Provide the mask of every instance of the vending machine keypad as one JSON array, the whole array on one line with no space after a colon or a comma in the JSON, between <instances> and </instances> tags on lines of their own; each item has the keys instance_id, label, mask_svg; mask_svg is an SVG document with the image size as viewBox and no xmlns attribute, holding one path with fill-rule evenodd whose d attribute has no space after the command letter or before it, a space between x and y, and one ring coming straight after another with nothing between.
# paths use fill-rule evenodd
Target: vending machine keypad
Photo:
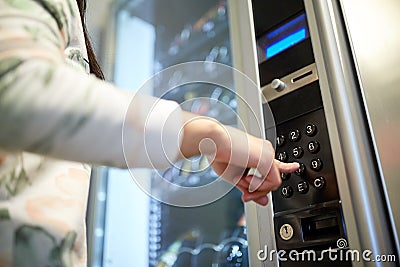
<instances>
[{"instance_id":1,"label":"vending machine keypad","mask_svg":"<svg viewBox=\"0 0 400 267\"><path fill-rule=\"evenodd\" d=\"M282 184L278 191L273 193L274 208L276 212L286 211L309 206L315 204L333 200L339 199L332 157L330 147L328 134L324 120L325 117L322 109L310 110L310 112L299 117L290 119L277 124L276 133L276 159L283 162L299 162L300 168L293 173L281 173Z\"/></svg>"},{"instance_id":2,"label":"vending machine keypad","mask_svg":"<svg viewBox=\"0 0 400 267\"><path fill-rule=\"evenodd\" d=\"M313 249L318 253L330 247L334 248L338 239L346 237L346 231L341 209L341 205L324 108L322 101L318 72L313 53L307 18L302 1L279 0L281 1L252 1L254 17L260 84L264 98L263 105L266 138L276 144L276 159L283 162L299 162L300 168L292 173L281 173L282 184L272 195L273 222L275 231L275 238L277 249L289 251L295 249L299 251ZM284 267L307 266L337 266L335 262L310 262L280 261L279 266ZM281 45L277 54L269 54L277 45ZM275 122L274 126L270 124L271 112ZM285 42L294 38L299 42ZM300 39L296 39L299 32L303 33Z\"/></svg>"}]
</instances>

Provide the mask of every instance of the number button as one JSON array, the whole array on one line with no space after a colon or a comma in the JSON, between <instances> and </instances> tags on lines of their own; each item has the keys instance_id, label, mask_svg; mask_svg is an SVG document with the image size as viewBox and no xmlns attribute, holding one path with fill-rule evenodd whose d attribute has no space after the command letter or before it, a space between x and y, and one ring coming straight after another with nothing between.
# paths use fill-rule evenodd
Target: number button
<instances>
[{"instance_id":1,"label":"number button","mask_svg":"<svg viewBox=\"0 0 400 267\"><path fill-rule=\"evenodd\" d=\"M300 131L296 129L296 130L291 131L289 134L289 140L292 142L298 141L299 140L301 136Z\"/></svg>"},{"instance_id":2,"label":"number button","mask_svg":"<svg viewBox=\"0 0 400 267\"><path fill-rule=\"evenodd\" d=\"M321 170L322 168L322 164L323 166L322 160L318 158L314 159L311 162L310 166L312 170L317 171Z\"/></svg>"},{"instance_id":3,"label":"number button","mask_svg":"<svg viewBox=\"0 0 400 267\"><path fill-rule=\"evenodd\" d=\"M302 157L304 153L304 149L303 151L302 147L295 147L294 149L293 147L292 153L293 157L297 158L298 159Z\"/></svg>"},{"instance_id":4,"label":"number button","mask_svg":"<svg viewBox=\"0 0 400 267\"><path fill-rule=\"evenodd\" d=\"M315 141L312 141L308 143L308 151L313 154L314 154L318 152L320 148L319 142Z\"/></svg>"},{"instance_id":5,"label":"number button","mask_svg":"<svg viewBox=\"0 0 400 267\"><path fill-rule=\"evenodd\" d=\"M283 135L279 135L276 139L276 143L278 147L280 147L284 145L285 141L285 136Z\"/></svg>"},{"instance_id":6,"label":"number button","mask_svg":"<svg viewBox=\"0 0 400 267\"><path fill-rule=\"evenodd\" d=\"M300 176L304 173L306 168L304 164L302 163L298 163L300 164L300 168L295 171L295 174L299 176Z\"/></svg>"},{"instance_id":7,"label":"number button","mask_svg":"<svg viewBox=\"0 0 400 267\"><path fill-rule=\"evenodd\" d=\"M290 198L293 194L293 190L291 186L285 186L281 189L281 193L282 197L286 198Z\"/></svg>"},{"instance_id":8,"label":"number button","mask_svg":"<svg viewBox=\"0 0 400 267\"><path fill-rule=\"evenodd\" d=\"M306 194L308 191L309 187L307 182L303 181L301 182L299 182L297 186L297 191L302 194Z\"/></svg>"},{"instance_id":9,"label":"number button","mask_svg":"<svg viewBox=\"0 0 400 267\"><path fill-rule=\"evenodd\" d=\"M325 177L320 177L322 176L315 178L313 182L314 187L318 190L320 190L324 188L326 183L325 179L323 178Z\"/></svg>"},{"instance_id":10,"label":"number button","mask_svg":"<svg viewBox=\"0 0 400 267\"><path fill-rule=\"evenodd\" d=\"M282 162L286 162L288 158L288 156L286 152L284 150L283 152L279 152L277 156L277 159Z\"/></svg>"},{"instance_id":11,"label":"number button","mask_svg":"<svg viewBox=\"0 0 400 267\"><path fill-rule=\"evenodd\" d=\"M280 176L282 180L288 180L290 177L290 173L281 173Z\"/></svg>"},{"instance_id":12,"label":"number button","mask_svg":"<svg viewBox=\"0 0 400 267\"><path fill-rule=\"evenodd\" d=\"M314 136L317 132L317 128L316 125L315 125L311 123L307 125L306 128L306 135L312 137L310 136Z\"/></svg>"}]
</instances>

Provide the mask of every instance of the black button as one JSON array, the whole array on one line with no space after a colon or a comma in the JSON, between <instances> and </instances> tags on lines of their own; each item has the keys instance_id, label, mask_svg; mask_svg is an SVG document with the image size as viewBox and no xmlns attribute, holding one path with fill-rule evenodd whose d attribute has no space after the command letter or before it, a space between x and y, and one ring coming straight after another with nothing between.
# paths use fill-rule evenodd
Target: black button
<instances>
[{"instance_id":1,"label":"black button","mask_svg":"<svg viewBox=\"0 0 400 267\"><path fill-rule=\"evenodd\" d=\"M297 158L298 159L302 157L304 153L304 149L303 151L302 147L295 147L294 149L293 147L292 153L293 157Z\"/></svg>"},{"instance_id":2,"label":"black button","mask_svg":"<svg viewBox=\"0 0 400 267\"><path fill-rule=\"evenodd\" d=\"M310 168L315 171L318 171L322 169L322 164L323 166L322 160L318 158L314 159L313 159L310 164Z\"/></svg>"},{"instance_id":3,"label":"black button","mask_svg":"<svg viewBox=\"0 0 400 267\"><path fill-rule=\"evenodd\" d=\"M309 187L307 182L303 181L301 182L299 182L297 186L297 191L302 194L306 194L308 191Z\"/></svg>"},{"instance_id":4,"label":"black button","mask_svg":"<svg viewBox=\"0 0 400 267\"><path fill-rule=\"evenodd\" d=\"M302 163L298 163L300 164L300 168L295 171L295 174L299 176L300 176L304 173L306 168L304 164Z\"/></svg>"},{"instance_id":5,"label":"black button","mask_svg":"<svg viewBox=\"0 0 400 267\"><path fill-rule=\"evenodd\" d=\"M285 198L290 198L293 194L293 190L291 186L284 186L281 190L281 195Z\"/></svg>"},{"instance_id":6,"label":"black button","mask_svg":"<svg viewBox=\"0 0 400 267\"><path fill-rule=\"evenodd\" d=\"M285 136L283 135L279 135L278 137L277 135L276 142L277 146L279 147L283 146L283 145L285 142Z\"/></svg>"},{"instance_id":7,"label":"black button","mask_svg":"<svg viewBox=\"0 0 400 267\"><path fill-rule=\"evenodd\" d=\"M315 141L312 141L308 143L308 150L309 152L314 154L318 152L320 148L319 142Z\"/></svg>"},{"instance_id":8,"label":"black button","mask_svg":"<svg viewBox=\"0 0 400 267\"><path fill-rule=\"evenodd\" d=\"M299 140L301 136L300 131L296 129L297 130L290 131L289 136L289 140L293 142L297 141Z\"/></svg>"},{"instance_id":9,"label":"black button","mask_svg":"<svg viewBox=\"0 0 400 267\"><path fill-rule=\"evenodd\" d=\"M326 183L325 179L323 178L325 177L320 177L322 176L315 178L313 182L314 187L318 190L320 190L324 188Z\"/></svg>"},{"instance_id":10,"label":"black button","mask_svg":"<svg viewBox=\"0 0 400 267\"><path fill-rule=\"evenodd\" d=\"M290 173L281 173L280 175L282 180L286 180L290 178Z\"/></svg>"},{"instance_id":11,"label":"black button","mask_svg":"<svg viewBox=\"0 0 400 267\"><path fill-rule=\"evenodd\" d=\"M282 162L286 162L288 158L288 156L286 152L284 150L283 152L279 152L277 156L277 159Z\"/></svg>"},{"instance_id":12,"label":"black button","mask_svg":"<svg viewBox=\"0 0 400 267\"><path fill-rule=\"evenodd\" d=\"M316 125L315 125L311 123L306 126L306 131L305 131L307 136L313 136L317 133L317 129Z\"/></svg>"}]
</instances>

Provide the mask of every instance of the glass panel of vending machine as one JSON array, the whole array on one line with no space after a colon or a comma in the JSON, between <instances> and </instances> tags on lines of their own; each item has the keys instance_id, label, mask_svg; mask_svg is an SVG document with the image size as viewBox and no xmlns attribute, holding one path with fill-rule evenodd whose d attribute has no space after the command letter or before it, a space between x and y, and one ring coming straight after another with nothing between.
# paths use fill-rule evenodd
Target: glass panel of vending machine
<instances>
[{"instance_id":1,"label":"glass panel of vending machine","mask_svg":"<svg viewBox=\"0 0 400 267\"><path fill-rule=\"evenodd\" d=\"M196 204L186 205L180 201L191 198L189 194L180 190L206 186L221 180L209 166L206 157L200 157L183 160L164 170L134 173L134 176L142 176L138 180L149 179L149 184L141 188L146 192L129 191L130 182L120 177L127 176L127 172L109 169L109 175L104 250L104 266L117 266L116 261L121 262L120 256L112 258L113 250L133 245L127 239L131 237L127 226L124 231L124 235L117 243L115 237L123 224L123 220L116 222L121 216L122 205L141 206L140 213L133 215L140 220L147 218L146 226L147 242L131 248L132 254L146 246L145 254L148 254L148 266L202 267L207 266L227 266L244 267L248 265L246 230L244 208L240 191L233 187L220 197ZM143 93L143 85L156 74L182 63L203 61L231 66L232 62L227 0L156 0L136 1L118 1L115 7L115 59L113 71L114 82L120 87L137 89ZM210 116L227 125L237 127L236 109L238 105L232 83L227 87L205 82L187 83L169 89L158 86L151 87L149 94L180 103L182 109L201 115ZM170 76L161 78L173 83L173 79L180 75L179 71L172 71ZM141 202L123 200L122 191L131 198L138 197ZM218 70L210 69L214 74L218 77ZM124 212L127 221L132 216ZM160 176L167 183L159 183ZM131 212L136 209L127 208ZM140 228L145 229L142 222Z\"/></svg>"}]
</instances>

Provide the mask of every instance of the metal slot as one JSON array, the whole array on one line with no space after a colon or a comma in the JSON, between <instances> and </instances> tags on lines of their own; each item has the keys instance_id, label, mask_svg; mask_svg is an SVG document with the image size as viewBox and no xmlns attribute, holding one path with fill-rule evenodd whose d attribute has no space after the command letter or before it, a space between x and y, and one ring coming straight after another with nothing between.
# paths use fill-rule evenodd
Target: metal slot
<instances>
[{"instance_id":1,"label":"metal slot","mask_svg":"<svg viewBox=\"0 0 400 267\"><path fill-rule=\"evenodd\" d=\"M338 214L334 212L335 213L330 213L301 219L301 223L303 238L305 241L314 240L327 239L331 239L340 238L341 234L339 222L340 218L338 218Z\"/></svg>"},{"instance_id":2,"label":"metal slot","mask_svg":"<svg viewBox=\"0 0 400 267\"><path fill-rule=\"evenodd\" d=\"M263 102L264 103L268 102L283 96L288 93L292 92L305 86L317 80L318 80L317 70L315 63L314 63L305 67L286 76L278 79L282 82L282 86L278 88L280 90L274 89L271 83L261 88L264 97Z\"/></svg>"},{"instance_id":3,"label":"metal slot","mask_svg":"<svg viewBox=\"0 0 400 267\"><path fill-rule=\"evenodd\" d=\"M294 83L312 74L313 73L311 70L297 77L292 79L292 83Z\"/></svg>"}]
</instances>

